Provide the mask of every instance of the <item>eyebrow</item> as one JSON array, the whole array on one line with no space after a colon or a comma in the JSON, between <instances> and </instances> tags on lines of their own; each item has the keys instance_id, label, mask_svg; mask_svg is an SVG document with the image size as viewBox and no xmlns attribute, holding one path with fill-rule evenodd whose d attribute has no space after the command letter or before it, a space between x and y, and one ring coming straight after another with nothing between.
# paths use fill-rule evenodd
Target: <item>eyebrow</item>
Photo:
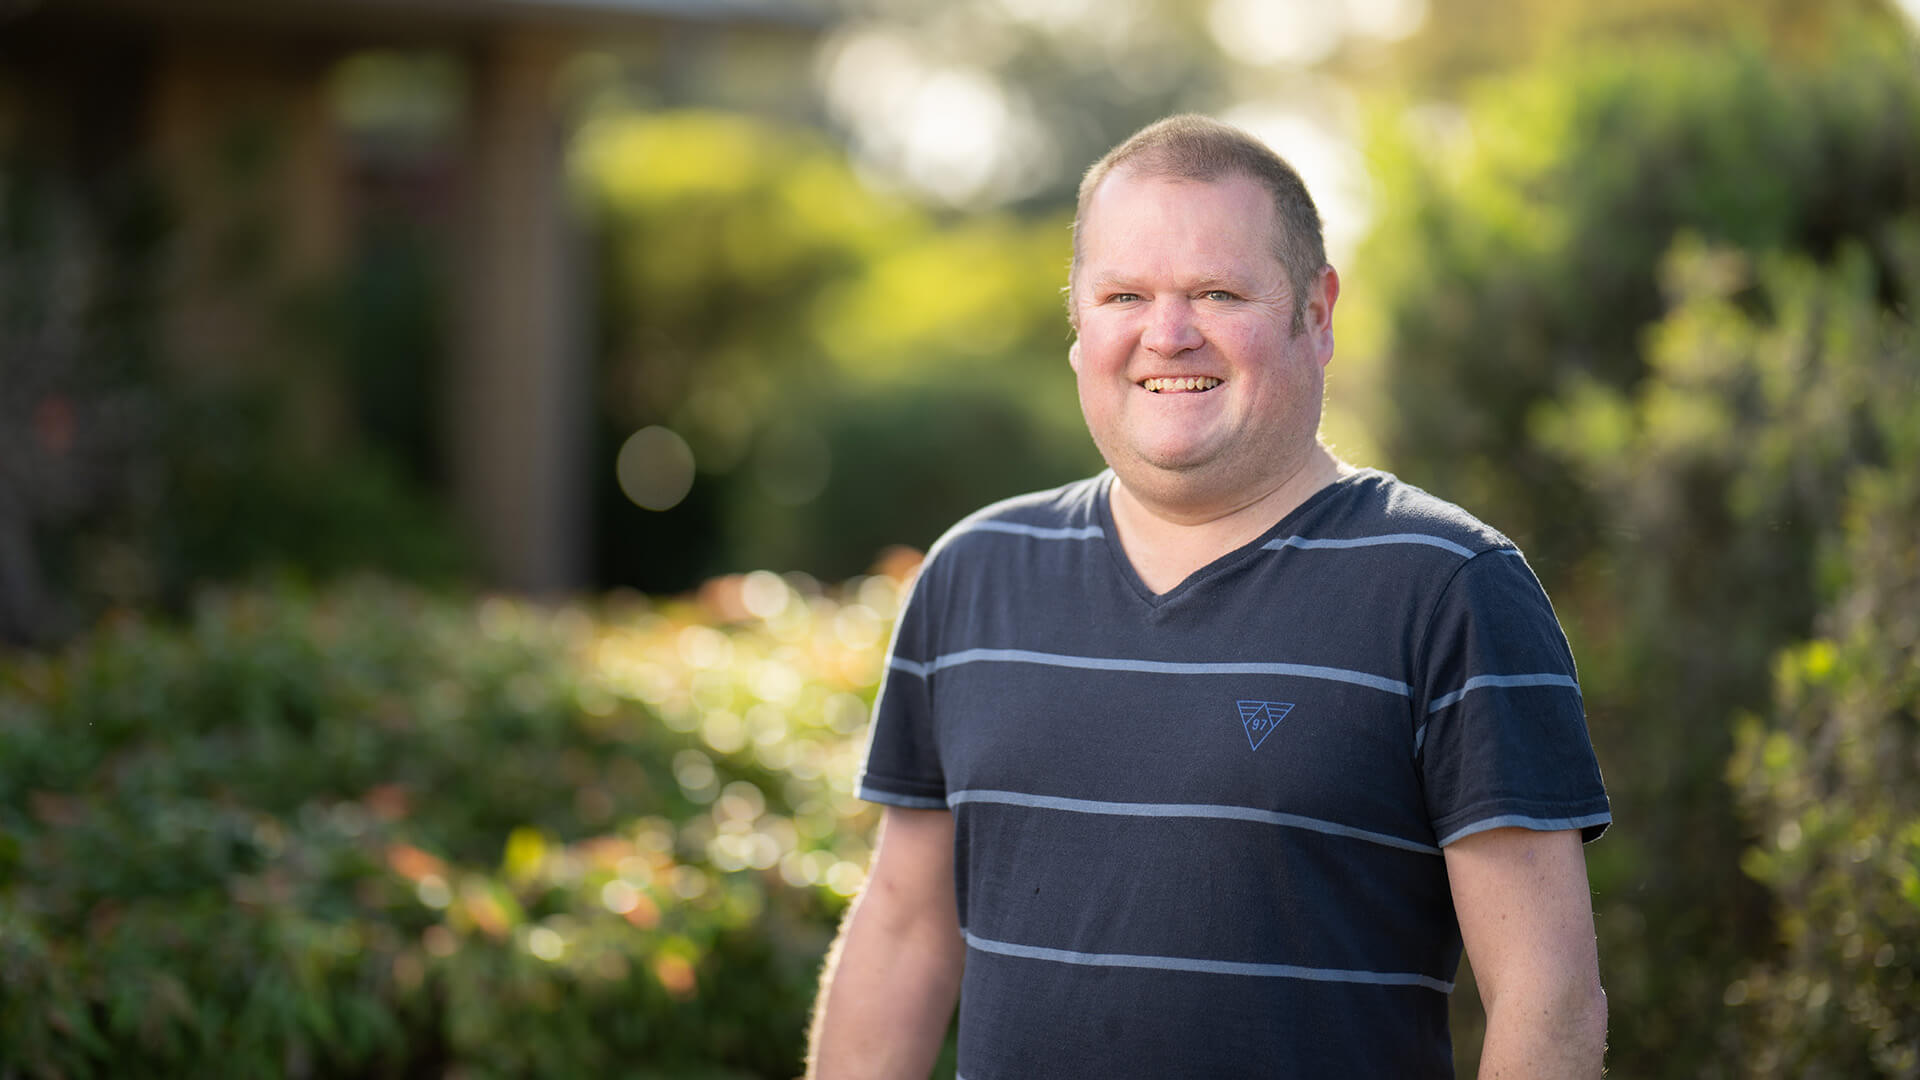
<instances>
[{"instance_id":1,"label":"eyebrow","mask_svg":"<svg viewBox=\"0 0 1920 1080\"><path fill-rule=\"evenodd\" d=\"M1224 289L1230 291L1243 291L1248 287L1248 283L1241 279L1215 274L1203 278L1195 282L1192 287L1196 291L1208 291L1216 289Z\"/></svg>"},{"instance_id":2,"label":"eyebrow","mask_svg":"<svg viewBox=\"0 0 1920 1080\"><path fill-rule=\"evenodd\" d=\"M1251 287L1248 279L1221 271L1214 271L1201 276L1184 287L1196 292L1220 289L1243 291ZM1088 278L1087 285L1095 290L1115 288L1131 289L1137 286L1138 279L1130 275L1108 273Z\"/></svg>"}]
</instances>

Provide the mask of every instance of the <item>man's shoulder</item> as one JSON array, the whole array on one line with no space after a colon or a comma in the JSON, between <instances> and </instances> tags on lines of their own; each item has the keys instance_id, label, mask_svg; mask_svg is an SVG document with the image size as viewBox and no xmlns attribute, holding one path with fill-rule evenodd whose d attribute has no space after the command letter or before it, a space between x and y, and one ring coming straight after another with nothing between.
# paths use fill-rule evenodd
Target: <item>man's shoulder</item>
<instances>
[{"instance_id":1,"label":"man's shoulder","mask_svg":"<svg viewBox=\"0 0 1920 1080\"><path fill-rule=\"evenodd\" d=\"M1103 473L1053 488L1025 493L997 501L968 515L948 529L930 549L929 558L954 547L969 536L1005 533L1047 539L1091 539L1105 535L1100 506L1110 474Z\"/></svg>"},{"instance_id":2,"label":"man's shoulder","mask_svg":"<svg viewBox=\"0 0 1920 1080\"><path fill-rule=\"evenodd\" d=\"M1323 512L1302 523L1308 541L1350 541L1391 537L1430 543L1468 558L1493 550L1513 550L1517 547L1509 538L1462 507L1379 469L1362 469L1337 482L1339 498L1328 500Z\"/></svg>"}]
</instances>

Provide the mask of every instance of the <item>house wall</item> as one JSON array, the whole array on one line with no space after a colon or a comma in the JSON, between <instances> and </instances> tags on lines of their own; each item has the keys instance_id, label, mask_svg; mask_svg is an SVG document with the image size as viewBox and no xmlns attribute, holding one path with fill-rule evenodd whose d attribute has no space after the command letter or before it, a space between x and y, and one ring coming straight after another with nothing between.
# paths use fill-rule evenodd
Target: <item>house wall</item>
<instances>
[{"instance_id":1,"label":"house wall","mask_svg":"<svg viewBox=\"0 0 1920 1080\"><path fill-rule=\"evenodd\" d=\"M312 453L324 453L343 437L348 421L324 307L349 250L343 145L329 109L326 79L340 49L279 35L163 30L157 37L147 101L147 148L162 178L174 216L165 278L165 353L180 378L229 383L263 376L299 402L289 413L290 436Z\"/></svg>"},{"instance_id":2,"label":"house wall","mask_svg":"<svg viewBox=\"0 0 1920 1080\"><path fill-rule=\"evenodd\" d=\"M330 96L330 76L343 58L384 41L302 24L142 20L102 27L76 20L50 19L14 23L0 52L0 152L12 148L47 162L84 217L92 179L139 174L159 186L167 210L157 350L174 377L203 387L266 382L295 401L282 434L320 456L351 436L339 327L329 324L329 303L354 252L353 157ZM439 38L415 25L397 40L406 48L449 43L468 65L470 92L452 188L453 247L443 262L455 268L449 351L439 390L453 509L473 540L488 582L521 591L552 592L585 584L588 366L581 361L585 303L563 188L563 125L555 107L553 80L578 39L520 24L467 25Z\"/></svg>"},{"instance_id":3,"label":"house wall","mask_svg":"<svg viewBox=\"0 0 1920 1080\"><path fill-rule=\"evenodd\" d=\"M330 97L330 78L342 59L372 48L429 50L462 58L468 90L458 148L432 185L448 195L421 236L445 245L433 262L454 267L447 346L437 378L447 493L479 553L487 582L524 591L553 592L586 585L593 473L588 268L563 187L565 125L554 86L568 58L616 33L641 34L672 60L655 71L670 100L712 100L723 91L802 106L784 87L803 80L811 22L776 16L760 23L673 5L571 5L294 2L77 0L9 12L0 0L0 155L21 147L54 163L83 209L97 184L152 180L166 195L164 262L156 276L158 351L178 378L215 382L269 377L296 401L285 434L318 455L354 436L353 403L339 355L344 338L329 321L328 295L357 256L356 155ZM741 70L709 70L720 55Z\"/></svg>"}]
</instances>

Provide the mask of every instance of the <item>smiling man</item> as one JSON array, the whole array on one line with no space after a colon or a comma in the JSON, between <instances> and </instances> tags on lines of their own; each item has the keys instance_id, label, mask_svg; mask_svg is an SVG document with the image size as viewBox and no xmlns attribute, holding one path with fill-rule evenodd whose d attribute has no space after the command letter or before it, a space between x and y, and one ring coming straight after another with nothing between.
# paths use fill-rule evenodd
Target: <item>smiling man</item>
<instances>
[{"instance_id":1,"label":"smiling man","mask_svg":"<svg viewBox=\"0 0 1920 1080\"><path fill-rule=\"evenodd\" d=\"M1342 464L1316 437L1340 280L1325 262L1314 203L1292 169L1256 139L1201 117L1175 117L1138 132L1091 169L1081 187L1068 306L1077 337L1069 355L1088 427L1110 469L1094 479L993 505L957 525L935 546L901 614L860 793L887 808L868 884L851 910L824 978L810 1068L819 1079L926 1076L959 996L959 1074L967 1080L1102 1077L1450 1077L1447 1001L1464 945L1488 1014L1482 1076L1598 1077L1606 1024L1581 844L1611 821L1565 639L1537 582L1510 541L1463 511L1383 473Z\"/></svg>"}]
</instances>

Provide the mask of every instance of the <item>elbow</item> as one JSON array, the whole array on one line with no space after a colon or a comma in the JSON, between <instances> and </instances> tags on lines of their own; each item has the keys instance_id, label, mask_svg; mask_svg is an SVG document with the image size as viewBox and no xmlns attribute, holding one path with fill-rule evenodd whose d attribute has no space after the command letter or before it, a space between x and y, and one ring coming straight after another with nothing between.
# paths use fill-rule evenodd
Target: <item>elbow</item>
<instances>
[{"instance_id":1,"label":"elbow","mask_svg":"<svg viewBox=\"0 0 1920 1080\"><path fill-rule=\"evenodd\" d=\"M1511 1075L1597 1078L1603 1076L1608 1018L1607 999L1596 976L1584 979L1557 979L1527 987L1515 987L1487 1002L1489 1055L1498 1047L1501 1060L1526 1061L1532 1064L1523 1069L1486 1071L1483 1064L1482 1077Z\"/></svg>"},{"instance_id":2,"label":"elbow","mask_svg":"<svg viewBox=\"0 0 1920 1080\"><path fill-rule=\"evenodd\" d=\"M1596 1077L1602 1075L1608 1027L1608 1010L1605 992L1596 978L1568 994L1562 1013L1565 1033L1570 1046L1581 1047L1583 1058L1593 1064L1588 1074Z\"/></svg>"},{"instance_id":3,"label":"elbow","mask_svg":"<svg viewBox=\"0 0 1920 1080\"><path fill-rule=\"evenodd\" d=\"M1587 1013L1588 1019L1588 1033L1597 1056L1603 1059L1606 1045L1608 1028L1608 1006L1605 992L1596 979L1592 987Z\"/></svg>"}]
</instances>

